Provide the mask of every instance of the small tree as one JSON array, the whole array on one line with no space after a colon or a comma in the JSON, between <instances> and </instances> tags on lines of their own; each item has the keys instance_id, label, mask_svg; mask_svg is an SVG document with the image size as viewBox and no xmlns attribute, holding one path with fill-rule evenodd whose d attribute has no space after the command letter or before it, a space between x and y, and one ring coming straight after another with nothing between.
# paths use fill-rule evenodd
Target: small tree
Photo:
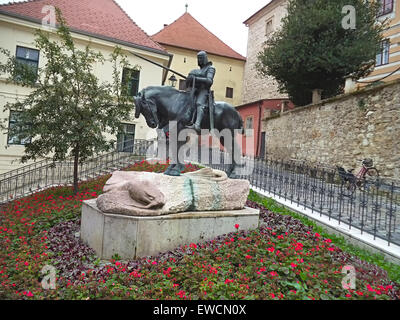
<instances>
[{"instance_id":1,"label":"small tree","mask_svg":"<svg viewBox=\"0 0 400 320\"><path fill-rule=\"evenodd\" d=\"M292 101L297 105L304 105L311 102L311 93L313 89L322 89L324 98L336 95L342 91L346 76L352 75L356 78L364 77L370 73L375 63L375 58L382 40L382 31L386 25L377 22L378 5L375 1L353 0L289 0L288 7L288 14L282 21L282 28L271 36L265 43L265 48L258 54L257 71L262 76L272 76L277 80L281 93L287 93ZM347 27L352 12L342 13L343 8L350 5L355 9L354 16L355 29Z\"/></svg>"},{"instance_id":2,"label":"small tree","mask_svg":"<svg viewBox=\"0 0 400 320\"><path fill-rule=\"evenodd\" d=\"M74 169L73 174L74 193L78 193L78 165L96 153L107 151L114 146L114 141L108 141L105 134L115 135L121 127L121 120L129 118L133 105L132 99L126 94L127 86L121 84L121 69L130 66L120 48L116 47L108 60L99 52L95 52L88 44L83 50L79 50L76 46L61 12L57 9L58 28L56 33L52 33L36 30L35 46L42 53L45 60L45 66L37 71L25 64L21 64L6 50L1 50L8 58L5 64L0 65L0 72L9 73L9 80L23 86L30 86L33 90L25 99L6 104L5 110L19 111L18 115L18 126L7 128L5 118L1 128L19 139L31 140L25 146L25 153L22 158L22 162L52 155L53 161L62 161L73 156ZM94 73L94 65L102 64L107 61L113 64L112 83L101 83Z\"/></svg>"}]
</instances>

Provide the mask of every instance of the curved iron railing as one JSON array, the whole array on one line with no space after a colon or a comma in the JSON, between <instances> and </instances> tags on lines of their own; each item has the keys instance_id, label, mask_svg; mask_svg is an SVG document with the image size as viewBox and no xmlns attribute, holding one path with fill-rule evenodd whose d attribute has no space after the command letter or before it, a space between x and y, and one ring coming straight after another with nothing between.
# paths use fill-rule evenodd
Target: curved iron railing
<instances>
[{"instance_id":1,"label":"curved iron railing","mask_svg":"<svg viewBox=\"0 0 400 320\"><path fill-rule=\"evenodd\" d=\"M4 203L30 194L49 187L70 184L73 182L73 161L71 158L64 161L54 162L48 159L39 162L35 165L30 165L8 172L3 177L0 181L0 203ZM100 175L106 174L127 166L134 161L138 159L143 159L146 155L147 150L153 141L141 140L135 140L130 147L128 152L121 151L119 144L116 149L111 152L94 156L78 166L78 179L82 181L93 179Z\"/></svg>"}]
</instances>

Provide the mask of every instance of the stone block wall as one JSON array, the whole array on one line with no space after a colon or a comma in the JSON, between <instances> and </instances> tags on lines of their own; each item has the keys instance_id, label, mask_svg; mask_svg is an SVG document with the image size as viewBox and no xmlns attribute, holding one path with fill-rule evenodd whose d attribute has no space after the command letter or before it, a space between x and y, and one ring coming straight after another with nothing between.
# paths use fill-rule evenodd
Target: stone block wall
<instances>
[{"instance_id":1,"label":"stone block wall","mask_svg":"<svg viewBox=\"0 0 400 320\"><path fill-rule=\"evenodd\" d=\"M247 61L246 61L244 73L243 94L243 104L263 99L287 98L287 95L278 92L278 85L276 81L273 77L262 77L258 75L255 68L257 61L257 56L259 52L263 50L264 44L265 42L271 34L267 35L266 32L266 24L268 21L272 21L272 31L280 30L281 24L281 20L287 13L287 0L278 0L268 6L257 15L248 23L248 29Z\"/></svg>"},{"instance_id":2,"label":"stone block wall","mask_svg":"<svg viewBox=\"0 0 400 320\"><path fill-rule=\"evenodd\" d=\"M322 163L331 166L340 165L347 169L361 167L359 159L372 158L382 177L400 179L400 80L395 81L378 87L367 89L325 100L320 103L303 107L267 118L263 123L263 129L266 133L266 149L267 157L278 159L293 159L304 160L311 163Z\"/></svg>"}]
</instances>

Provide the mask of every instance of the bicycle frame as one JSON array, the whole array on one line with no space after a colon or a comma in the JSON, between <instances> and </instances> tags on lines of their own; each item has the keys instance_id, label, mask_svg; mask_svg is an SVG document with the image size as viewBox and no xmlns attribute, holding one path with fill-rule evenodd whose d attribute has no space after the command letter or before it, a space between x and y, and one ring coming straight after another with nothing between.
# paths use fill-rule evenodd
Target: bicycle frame
<instances>
[{"instance_id":1,"label":"bicycle frame","mask_svg":"<svg viewBox=\"0 0 400 320\"><path fill-rule=\"evenodd\" d=\"M366 176L368 171L371 170L375 170L379 178L379 174L375 167L371 166L367 166L364 162L366 160L362 160L362 166L357 174L353 174L352 171L355 169L349 170L347 171L340 167L337 167L339 171L339 176L340 176L342 180L342 184L345 185L347 190L351 193L352 195L356 188L357 188L363 191L365 191L366 181Z\"/></svg>"},{"instance_id":2,"label":"bicycle frame","mask_svg":"<svg viewBox=\"0 0 400 320\"><path fill-rule=\"evenodd\" d=\"M357 174L356 176L357 180L360 180L364 178L366 173L368 169L365 165L362 165L361 169L360 170Z\"/></svg>"}]
</instances>

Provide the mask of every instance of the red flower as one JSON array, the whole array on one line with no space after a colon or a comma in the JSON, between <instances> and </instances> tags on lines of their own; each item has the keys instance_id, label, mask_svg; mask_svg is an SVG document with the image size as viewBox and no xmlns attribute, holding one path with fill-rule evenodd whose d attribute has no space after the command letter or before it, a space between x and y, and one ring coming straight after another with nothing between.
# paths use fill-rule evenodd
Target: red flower
<instances>
[{"instance_id":1,"label":"red flower","mask_svg":"<svg viewBox=\"0 0 400 320\"><path fill-rule=\"evenodd\" d=\"M239 224L235 224L235 228L238 229L239 229Z\"/></svg>"},{"instance_id":2,"label":"red flower","mask_svg":"<svg viewBox=\"0 0 400 320\"><path fill-rule=\"evenodd\" d=\"M299 242L296 243L295 251L301 251L303 248L303 244Z\"/></svg>"},{"instance_id":3,"label":"red flower","mask_svg":"<svg viewBox=\"0 0 400 320\"><path fill-rule=\"evenodd\" d=\"M194 243L191 243L189 246L194 249L198 248L196 247L198 246Z\"/></svg>"},{"instance_id":4,"label":"red flower","mask_svg":"<svg viewBox=\"0 0 400 320\"><path fill-rule=\"evenodd\" d=\"M182 290L181 290L176 294L180 296L180 298L186 298L186 294L185 296L186 292Z\"/></svg>"},{"instance_id":5,"label":"red flower","mask_svg":"<svg viewBox=\"0 0 400 320\"><path fill-rule=\"evenodd\" d=\"M368 291L372 292L375 290L373 289L372 288L368 283L367 286Z\"/></svg>"}]
</instances>

